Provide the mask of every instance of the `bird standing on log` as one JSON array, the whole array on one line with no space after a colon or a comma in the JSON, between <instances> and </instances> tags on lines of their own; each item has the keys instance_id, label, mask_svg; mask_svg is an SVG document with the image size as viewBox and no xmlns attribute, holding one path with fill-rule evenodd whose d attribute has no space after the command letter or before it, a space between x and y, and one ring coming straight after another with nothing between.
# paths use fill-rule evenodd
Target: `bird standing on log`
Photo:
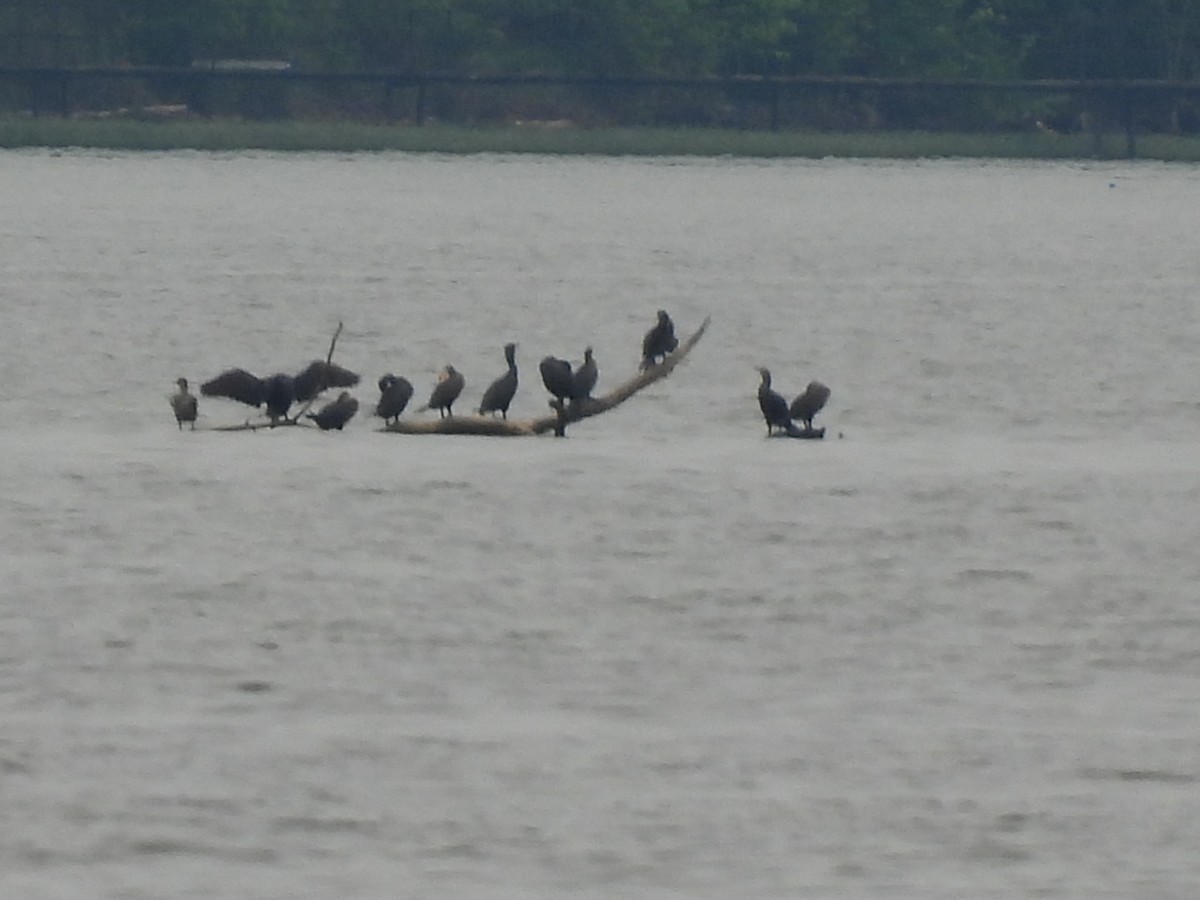
<instances>
[{"instance_id":1,"label":"bird standing on log","mask_svg":"<svg viewBox=\"0 0 1200 900\"><path fill-rule=\"evenodd\" d=\"M308 413L307 417L315 421L321 430L342 430L344 426L356 414L359 407L359 401L346 391L342 391L336 399L327 404L317 413Z\"/></svg>"},{"instance_id":2,"label":"bird standing on log","mask_svg":"<svg viewBox=\"0 0 1200 900\"><path fill-rule=\"evenodd\" d=\"M504 353L509 369L502 375L493 381L485 391L478 411L480 415L493 414L498 411L505 420L507 416L507 411L515 394L518 384L518 372L515 360L515 353L516 345L508 342L504 347Z\"/></svg>"},{"instance_id":3,"label":"bird standing on log","mask_svg":"<svg viewBox=\"0 0 1200 900\"><path fill-rule=\"evenodd\" d=\"M573 399L580 400L590 397L592 391L598 379L598 369L593 354L593 348L589 345L584 352L584 360L574 373L574 384Z\"/></svg>"},{"instance_id":4,"label":"bird standing on log","mask_svg":"<svg viewBox=\"0 0 1200 900\"><path fill-rule=\"evenodd\" d=\"M575 384L571 364L566 360L548 356L540 360L539 369L544 385L549 392L560 401L568 401L574 396Z\"/></svg>"},{"instance_id":5,"label":"bird standing on log","mask_svg":"<svg viewBox=\"0 0 1200 900\"><path fill-rule=\"evenodd\" d=\"M273 423L287 418L287 413L295 399L295 385L293 376L281 373L277 373L265 379L264 384L265 393L264 402L267 413Z\"/></svg>"},{"instance_id":6,"label":"bird standing on log","mask_svg":"<svg viewBox=\"0 0 1200 900\"><path fill-rule=\"evenodd\" d=\"M389 373L379 378L380 397L375 410L375 415L384 419L385 423L398 421L399 417L406 407L413 393L413 386L406 378Z\"/></svg>"},{"instance_id":7,"label":"bird standing on log","mask_svg":"<svg viewBox=\"0 0 1200 900\"><path fill-rule=\"evenodd\" d=\"M656 323L644 336L642 352L643 359L640 368L644 371L663 359L677 348L678 344L672 320L665 310L658 310Z\"/></svg>"},{"instance_id":8,"label":"bird standing on log","mask_svg":"<svg viewBox=\"0 0 1200 900\"><path fill-rule=\"evenodd\" d=\"M464 376L451 365L447 365L440 375L437 383L431 393L429 402L417 411L425 411L431 409L437 409L441 417L452 416L452 405L461 393L465 385Z\"/></svg>"},{"instance_id":9,"label":"bird standing on log","mask_svg":"<svg viewBox=\"0 0 1200 900\"><path fill-rule=\"evenodd\" d=\"M785 398L771 388L771 374L768 369L760 367L761 382L758 391L758 399L760 408L766 422L768 437L777 429L785 431L790 434L796 430L789 413L788 404Z\"/></svg>"},{"instance_id":10,"label":"bird standing on log","mask_svg":"<svg viewBox=\"0 0 1200 900\"><path fill-rule=\"evenodd\" d=\"M179 390L174 394L170 395L169 399L180 431L184 422L190 423L190 427L193 431L198 413L198 402L197 397L189 393L187 379L182 377L177 379L176 384Z\"/></svg>"},{"instance_id":11,"label":"bird standing on log","mask_svg":"<svg viewBox=\"0 0 1200 900\"><path fill-rule=\"evenodd\" d=\"M831 395L831 389L823 383L813 380L807 386L805 392L796 397L789 406L789 413L791 418L802 423L806 431L813 431L812 420L819 411L824 408Z\"/></svg>"}]
</instances>

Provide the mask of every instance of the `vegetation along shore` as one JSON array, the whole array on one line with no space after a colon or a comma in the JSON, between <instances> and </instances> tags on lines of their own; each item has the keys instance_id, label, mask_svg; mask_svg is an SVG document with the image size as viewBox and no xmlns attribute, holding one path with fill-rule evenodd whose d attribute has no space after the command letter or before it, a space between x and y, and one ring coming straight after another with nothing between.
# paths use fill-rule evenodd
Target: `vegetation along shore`
<instances>
[{"instance_id":1,"label":"vegetation along shore","mask_svg":"<svg viewBox=\"0 0 1200 900\"><path fill-rule=\"evenodd\" d=\"M713 128L587 127L553 124L463 126L435 124L420 126L347 122L281 121L265 122L230 119L192 119L157 121L12 116L0 119L0 148L84 148L108 150L295 151L359 152L518 153L669 156L733 156L753 158L976 158L1055 159L1124 158L1125 138L1118 134L992 133L967 133L904 131L843 132L730 130ZM1200 161L1200 137L1169 135L1146 135L1139 137L1138 156L1143 159L1188 162Z\"/></svg>"}]
</instances>

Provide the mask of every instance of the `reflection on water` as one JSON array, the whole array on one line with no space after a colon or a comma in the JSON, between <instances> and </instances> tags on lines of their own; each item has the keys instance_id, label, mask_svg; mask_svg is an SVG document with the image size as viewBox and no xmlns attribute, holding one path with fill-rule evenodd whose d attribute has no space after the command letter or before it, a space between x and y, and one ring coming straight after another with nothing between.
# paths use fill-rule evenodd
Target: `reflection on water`
<instances>
[{"instance_id":1,"label":"reflection on water","mask_svg":"<svg viewBox=\"0 0 1200 900\"><path fill-rule=\"evenodd\" d=\"M1189 897L1197 887L1197 677L1197 437L1194 215L1200 183L1194 168L1153 165L675 161L378 155L30 154L3 154L5 351L1 356L4 593L0 608L0 774L6 793L0 886L20 897L563 896ZM503 343L516 340L522 382L511 415L543 413L536 360L596 349L602 392L636 370L642 334L663 306L685 334L711 313L714 323L685 365L617 410L574 427L568 440L384 436L363 412L342 433L177 431L166 397L181 374L196 384L227 367L293 371L322 354L339 320L338 361L363 373L364 412L384 371L408 376L420 400L448 362L466 374L468 407L497 373ZM817 377L833 387L826 442L765 440L755 398L760 364L789 395ZM202 399L200 428L243 421L246 407Z\"/></svg>"}]
</instances>

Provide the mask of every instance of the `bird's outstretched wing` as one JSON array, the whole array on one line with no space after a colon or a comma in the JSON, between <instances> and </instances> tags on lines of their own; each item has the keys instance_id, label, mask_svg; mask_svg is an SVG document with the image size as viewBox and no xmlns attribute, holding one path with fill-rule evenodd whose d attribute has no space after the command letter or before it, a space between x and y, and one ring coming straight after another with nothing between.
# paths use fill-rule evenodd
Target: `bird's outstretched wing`
<instances>
[{"instance_id":1,"label":"bird's outstretched wing","mask_svg":"<svg viewBox=\"0 0 1200 900\"><path fill-rule=\"evenodd\" d=\"M359 374L338 365L320 360L315 360L295 377L296 402L305 402L314 398L325 388L344 388L356 386L360 380Z\"/></svg>"},{"instance_id":2,"label":"bird's outstretched wing","mask_svg":"<svg viewBox=\"0 0 1200 900\"><path fill-rule=\"evenodd\" d=\"M260 406L266 401L266 385L260 378L241 368L230 368L200 386L201 395L208 396L224 397L256 407Z\"/></svg>"}]
</instances>

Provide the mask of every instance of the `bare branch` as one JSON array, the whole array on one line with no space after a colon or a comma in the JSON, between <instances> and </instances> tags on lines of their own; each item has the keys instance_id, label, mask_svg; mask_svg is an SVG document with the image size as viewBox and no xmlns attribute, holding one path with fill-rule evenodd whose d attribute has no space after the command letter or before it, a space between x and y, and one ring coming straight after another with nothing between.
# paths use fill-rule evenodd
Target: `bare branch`
<instances>
[{"instance_id":1,"label":"bare branch","mask_svg":"<svg viewBox=\"0 0 1200 900\"><path fill-rule=\"evenodd\" d=\"M343 329L344 321L340 321L330 341L325 364L322 374L322 382L314 394L300 409L292 419L286 421L293 425L297 424L313 405L317 398L328 386L330 365L336 343Z\"/></svg>"}]
</instances>

